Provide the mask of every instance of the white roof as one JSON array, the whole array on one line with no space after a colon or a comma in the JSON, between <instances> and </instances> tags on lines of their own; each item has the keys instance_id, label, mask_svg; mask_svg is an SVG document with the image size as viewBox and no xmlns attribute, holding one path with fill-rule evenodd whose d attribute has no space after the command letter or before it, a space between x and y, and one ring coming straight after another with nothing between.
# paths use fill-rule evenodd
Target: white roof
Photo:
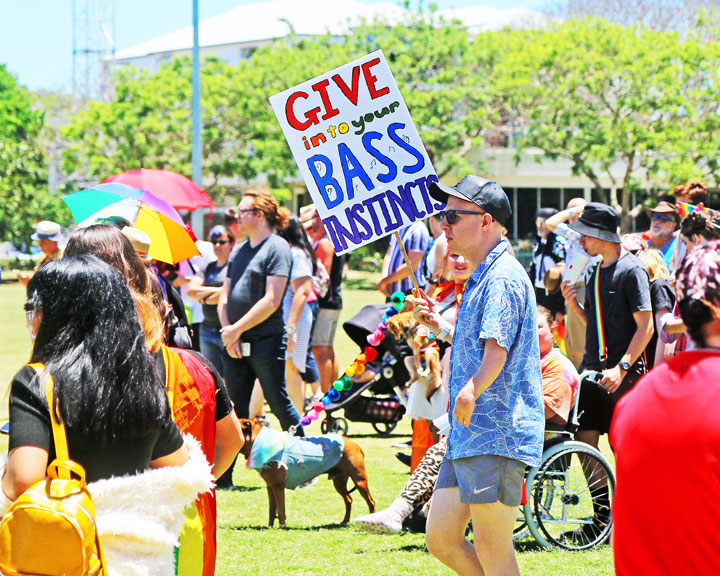
<instances>
[{"instance_id":1,"label":"white roof","mask_svg":"<svg viewBox=\"0 0 720 576\"><path fill-rule=\"evenodd\" d=\"M391 2L367 4L354 0L269 0L243 5L221 14L201 21L199 27L199 45L205 47L233 44L250 44L287 36L291 25L297 35L320 35L328 33L339 35L347 33L351 25L358 24L363 18L371 22L376 16L391 22L402 20L406 15L405 9ZM464 8L440 10L436 13L446 19L459 19L467 26L470 32L499 29L506 26L525 27L541 26L548 22L548 16L526 8L500 9L479 5ZM193 36L192 25L116 52L115 60L133 59L153 54L173 52L191 49Z\"/></svg>"},{"instance_id":2,"label":"white roof","mask_svg":"<svg viewBox=\"0 0 720 576\"><path fill-rule=\"evenodd\" d=\"M348 31L348 20L357 25L361 16L371 21L376 16L383 16L390 20L404 17L404 9L392 3L365 4L355 0L271 0L243 5L221 14L201 21L199 25L199 43L201 47L255 42L284 37L290 33L290 23L297 35L343 34ZM144 56L151 54L191 49L193 41L193 26L189 26L117 52L114 57L119 60Z\"/></svg>"}]
</instances>

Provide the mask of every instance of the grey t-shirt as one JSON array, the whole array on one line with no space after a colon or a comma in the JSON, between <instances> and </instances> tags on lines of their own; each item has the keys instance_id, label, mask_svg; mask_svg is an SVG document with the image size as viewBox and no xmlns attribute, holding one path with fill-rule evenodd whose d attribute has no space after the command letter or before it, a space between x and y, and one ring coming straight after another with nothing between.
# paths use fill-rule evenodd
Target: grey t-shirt
<instances>
[{"instance_id":1,"label":"grey t-shirt","mask_svg":"<svg viewBox=\"0 0 720 576\"><path fill-rule=\"evenodd\" d=\"M230 290L227 305L228 320L232 323L239 321L266 293L266 282L268 276L283 276L289 279L292 268L292 254L289 244L275 233L253 248L249 241L241 246L228 266L227 276L230 280ZM245 332L240 338L244 341L249 342L284 333L282 306L278 307L265 321Z\"/></svg>"}]
</instances>

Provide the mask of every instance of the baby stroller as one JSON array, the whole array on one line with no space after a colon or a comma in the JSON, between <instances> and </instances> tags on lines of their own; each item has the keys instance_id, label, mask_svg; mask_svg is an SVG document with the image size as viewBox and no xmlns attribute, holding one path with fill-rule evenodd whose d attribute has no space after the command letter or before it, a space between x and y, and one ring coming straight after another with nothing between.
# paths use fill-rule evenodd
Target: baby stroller
<instances>
[{"instance_id":1,"label":"baby stroller","mask_svg":"<svg viewBox=\"0 0 720 576\"><path fill-rule=\"evenodd\" d=\"M377 348L378 356L373 362L367 364L367 368L375 371L374 377L366 383L355 383L351 389L341 391L339 399L326 407L325 412L326 416L321 425L322 433L335 432L347 434L350 422L369 422L380 436L389 435L395 428L405 411L402 399L402 389L410 377L401 358L396 341L389 332L385 337ZM352 318L343 324L343 328L349 337L362 349L368 346L367 337L376 330L387 307L386 304L366 306ZM344 409L344 418L333 414L340 409ZM369 394L362 394L367 390Z\"/></svg>"}]
</instances>

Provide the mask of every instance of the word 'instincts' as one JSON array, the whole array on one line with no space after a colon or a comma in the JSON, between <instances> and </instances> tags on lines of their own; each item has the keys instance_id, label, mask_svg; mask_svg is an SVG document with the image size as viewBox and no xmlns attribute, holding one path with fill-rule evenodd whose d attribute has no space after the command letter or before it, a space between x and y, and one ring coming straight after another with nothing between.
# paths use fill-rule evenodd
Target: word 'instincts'
<instances>
[{"instance_id":1,"label":"word 'instincts'","mask_svg":"<svg viewBox=\"0 0 720 576\"><path fill-rule=\"evenodd\" d=\"M435 202L429 195L428 189L431 183L438 180L437 176L431 174L405 184L397 186L396 190L387 190L346 208L344 214L347 221L347 228L335 214L322 220L337 253L342 252L361 244L375 235L379 236L385 233L391 232L423 218L436 210L444 208L444 204ZM410 191L414 187L418 187L423 203L418 207L417 200Z\"/></svg>"}]
</instances>

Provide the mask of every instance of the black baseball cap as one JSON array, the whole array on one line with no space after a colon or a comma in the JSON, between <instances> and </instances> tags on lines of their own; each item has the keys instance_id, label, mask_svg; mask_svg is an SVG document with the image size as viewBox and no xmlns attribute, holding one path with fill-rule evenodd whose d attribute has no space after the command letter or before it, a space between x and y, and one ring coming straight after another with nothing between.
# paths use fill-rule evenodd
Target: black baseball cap
<instances>
[{"instance_id":1,"label":"black baseball cap","mask_svg":"<svg viewBox=\"0 0 720 576\"><path fill-rule=\"evenodd\" d=\"M430 194L433 198L446 204L449 196L453 196L463 200L472 202L488 213L499 223L504 226L512 213L510 203L505 192L497 183L475 175L467 175L454 187L450 187L437 182L432 182L429 187Z\"/></svg>"},{"instance_id":2,"label":"black baseball cap","mask_svg":"<svg viewBox=\"0 0 720 576\"><path fill-rule=\"evenodd\" d=\"M617 231L619 224L619 216L616 210L610 206L600 203L590 202L585 205L583 212L578 220L567 224L571 229L583 235L604 241L614 243L622 243Z\"/></svg>"}]
</instances>

